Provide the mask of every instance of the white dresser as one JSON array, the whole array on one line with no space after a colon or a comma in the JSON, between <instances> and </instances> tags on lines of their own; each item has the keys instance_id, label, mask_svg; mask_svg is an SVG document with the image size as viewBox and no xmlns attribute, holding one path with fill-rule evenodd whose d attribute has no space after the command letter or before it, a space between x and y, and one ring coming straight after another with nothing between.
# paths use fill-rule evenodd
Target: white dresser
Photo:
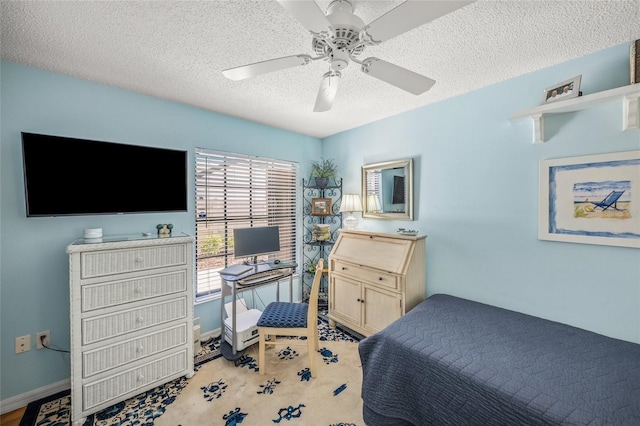
<instances>
[{"instance_id":1,"label":"white dresser","mask_svg":"<svg viewBox=\"0 0 640 426\"><path fill-rule=\"evenodd\" d=\"M161 238L138 236L103 238L101 242L91 243L81 239L67 246L70 268L71 364L71 425L81 425L88 415L184 375L190 377L194 375L192 330L193 326L193 237L186 235Z\"/></svg>"},{"instance_id":2,"label":"white dresser","mask_svg":"<svg viewBox=\"0 0 640 426\"><path fill-rule=\"evenodd\" d=\"M329 310L328 315L331 327L337 322L365 336L370 335L384 328L424 300L426 291L425 274L426 236L410 236L342 229L329 257Z\"/></svg>"}]
</instances>

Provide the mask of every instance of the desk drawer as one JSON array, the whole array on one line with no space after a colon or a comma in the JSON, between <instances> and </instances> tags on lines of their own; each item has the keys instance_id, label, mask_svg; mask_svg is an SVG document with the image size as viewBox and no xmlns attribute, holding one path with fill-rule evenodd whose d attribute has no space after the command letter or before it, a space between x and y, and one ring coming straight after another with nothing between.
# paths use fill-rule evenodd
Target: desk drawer
<instances>
[{"instance_id":1,"label":"desk drawer","mask_svg":"<svg viewBox=\"0 0 640 426\"><path fill-rule=\"evenodd\" d=\"M84 279L111 275L115 274L139 271L163 267L186 265L188 256L186 244L175 244L171 245L102 251L86 252L81 254L81 278Z\"/></svg>"},{"instance_id":2,"label":"desk drawer","mask_svg":"<svg viewBox=\"0 0 640 426\"><path fill-rule=\"evenodd\" d=\"M84 285L81 287L82 297L82 311L87 312L98 309L169 294L187 291L187 283L188 279L186 269L172 272L138 277L122 280L103 282L95 284Z\"/></svg>"},{"instance_id":3,"label":"desk drawer","mask_svg":"<svg viewBox=\"0 0 640 426\"><path fill-rule=\"evenodd\" d=\"M133 309L120 311L110 314L89 318L82 319L82 344L87 345L102 340L126 334L130 332L150 327L154 325L160 324L187 317L187 297L180 298L145 306Z\"/></svg>"},{"instance_id":4,"label":"desk drawer","mask_svg":"<svg viewBox=\"0 0 640 426\"><path fill-rule=\"evenodd\" d=\"M366 268L355 265L337 260L333 261L334 271L357 281L371 283L388 289L397 290L398 288L398 277L392 274L382 271L378 271L370 268Z\"/></svg>"}]
</instances>

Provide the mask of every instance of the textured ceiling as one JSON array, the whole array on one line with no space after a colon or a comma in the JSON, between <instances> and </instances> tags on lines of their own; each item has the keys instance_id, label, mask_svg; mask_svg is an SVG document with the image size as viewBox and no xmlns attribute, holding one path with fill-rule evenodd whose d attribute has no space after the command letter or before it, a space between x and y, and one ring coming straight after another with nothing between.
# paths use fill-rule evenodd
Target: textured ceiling
<instances>
[{"instance_id":1,"label":"textured ceiling","mask_svg":"<svg viewBox=\"0 0 640 426\"><path fill-rule=\"evenodd\" d=\"M342 81L333 107L329 112L313 113L313 107L322 76L328 69L328 63L321 61L240 81L227 80L221 70L260 61L297 54L312 54L310 33L276 1L92 1L1 1L1 55L3 59L179 102L317 137L324 137L619 44L640 38L640 0L618 1L557 1L481 0L374 47L367 47L361 58L375 56L436 80L435 87L418 97L362 73L354 62L342 73ZM353 1L356 14L368 24L403 1ZM317 0L321 10L326 10L330 0Z\"/></svg>"}]
</instances>

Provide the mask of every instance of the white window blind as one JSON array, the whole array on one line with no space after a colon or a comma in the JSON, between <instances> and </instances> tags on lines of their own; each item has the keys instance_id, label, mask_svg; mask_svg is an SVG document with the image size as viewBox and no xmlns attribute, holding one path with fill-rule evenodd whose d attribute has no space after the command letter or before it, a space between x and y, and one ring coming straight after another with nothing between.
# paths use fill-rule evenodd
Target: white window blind
<instances>
[{"instance_id":1,"label":"white window blind","mask_svg":"<svg viewBox=\"0 0 640 426\"><path fill-rule=\"evenodd\" d=\"M371 171L366 173L366 186L368 195L370 194L374 194L378 196L380 201L382 198L382 174L380 170Z\"/></svg>"},{"instance_id":2,"label":"white window blind","mask_svg":"<svg viewBox=\"0 0 640 426\"><path fill-rule=\"evenodd\" d=\"M195 156L196 220L196 249L197 281L196 298L219 293L221 282L219 271L230 265L238 263L246 259L235 259L233 249L233 229L240 228L279 225L280 245L281 251L270 257L286 261L297 262L297 196L298 164L286 161L235 154L196 148Z\"/></svg>"}]
</instances>

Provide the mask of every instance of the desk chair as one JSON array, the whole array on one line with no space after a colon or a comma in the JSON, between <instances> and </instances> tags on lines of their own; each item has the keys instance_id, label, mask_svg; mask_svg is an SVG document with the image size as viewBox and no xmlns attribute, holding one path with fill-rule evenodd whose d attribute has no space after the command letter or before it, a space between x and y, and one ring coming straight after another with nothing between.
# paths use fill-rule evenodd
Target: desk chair
<instances>
[{"instance_id":1,"label":"desk chair","mask_svg":"<svg viewBox=\"0 0 640 426\"><path fill-rule=\"evenodd\" d=\"M304 345L308 347L309 363L312 377L316 377L316 373L314 361L315 353L319 350L317 325L318 319L318 298L320 282L323 272L324 260L320 259L317 264L309 298L309 303L283 302L272 302L267 306L257 322L259 333L259 374L264 375L266 370L265 355L266 345L280 345L299 346ZM306 340L282 339L278 341L278 336L306 337Z\"/></svg>"}]
</instances>

